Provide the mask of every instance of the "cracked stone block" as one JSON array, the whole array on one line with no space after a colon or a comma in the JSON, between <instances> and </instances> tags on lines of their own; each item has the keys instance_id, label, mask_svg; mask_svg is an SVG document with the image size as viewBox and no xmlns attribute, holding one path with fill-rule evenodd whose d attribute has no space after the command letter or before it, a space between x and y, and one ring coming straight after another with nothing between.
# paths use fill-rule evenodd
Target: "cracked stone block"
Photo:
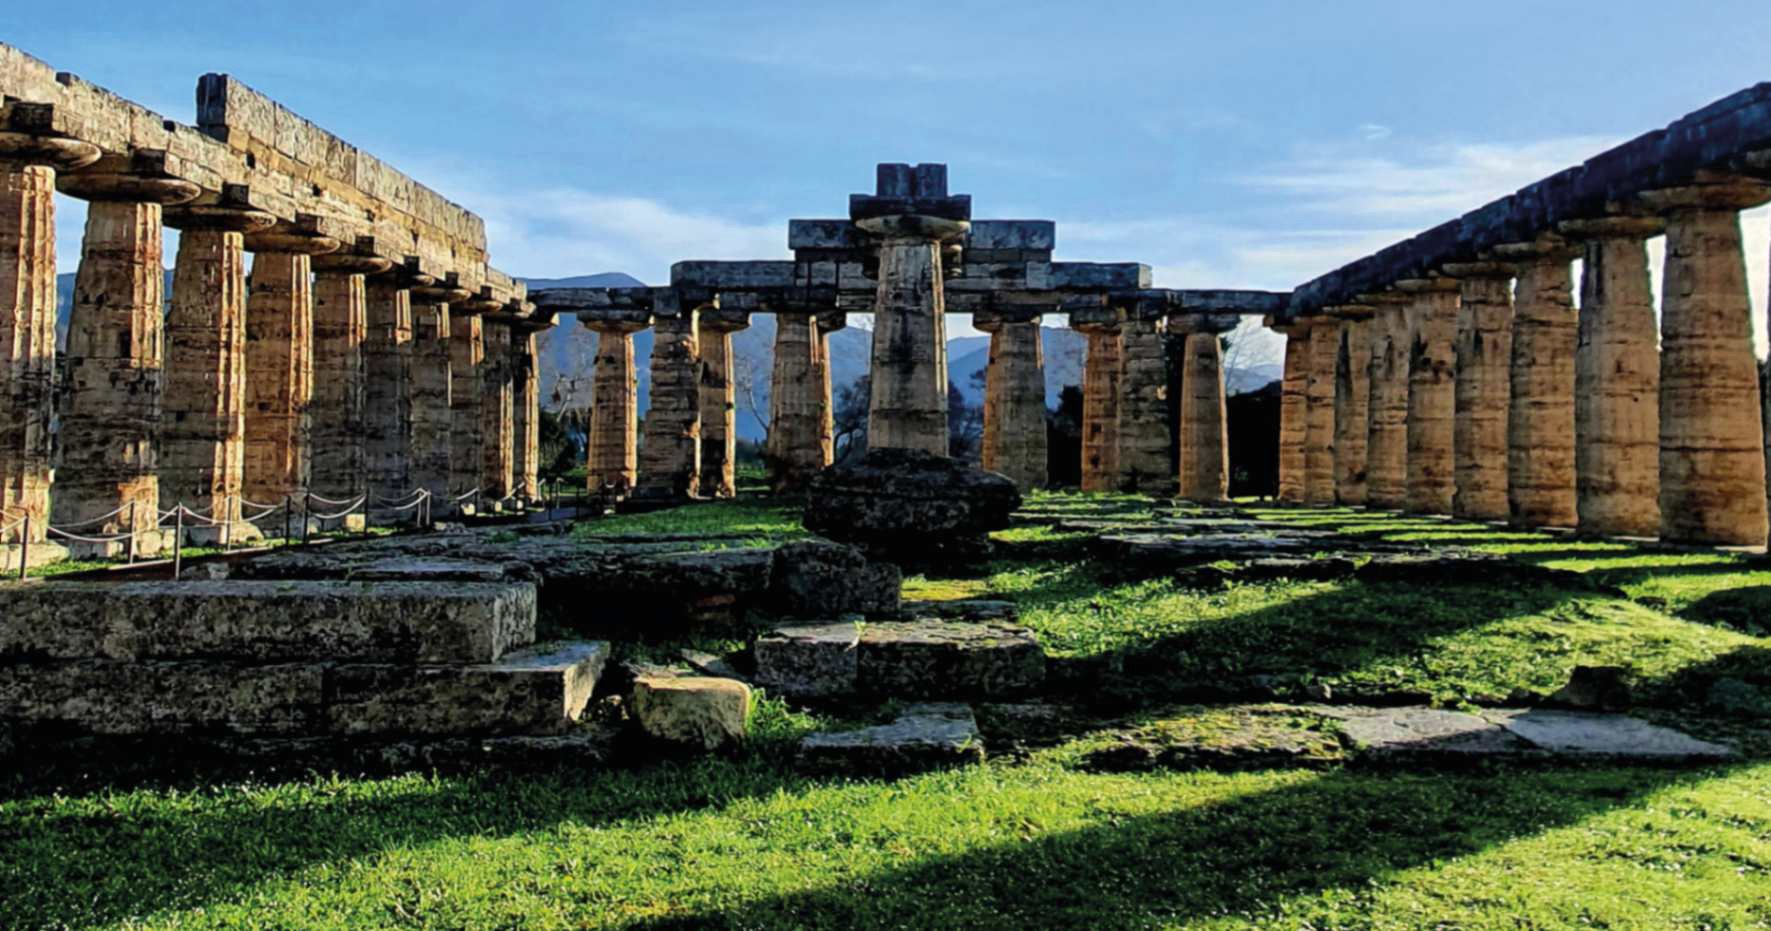
<instances>
[{"instance_id":1,"label":"cracked stone block","mask_svg":"<svg viewBox=\"0 0 1771 931\"><path fill-rule=\"evenodd\" d=\"M889 563L869 562L858 548L828 541L812 540L785 544L776 549L769 591L769 607L783 616L813 618L859 613L871 616L888 615L899 610L902 574L898 567Z\"/></svg>"},{"instance_id":2,"label":"cracked stone block","mask_svg":"<svg viewBox=\"0 0 1771 931\"><path fill-rule=\"evenodd\" d=\"M873 695L909 698L990 698L1020 695L1035 691L1045 682L1045 654L1031 630L1011 624L924 620L920 621L868 623L863 629L858 654L858 679L860 691Z\"/></svg>"},{"instance_id":3,"label":"cracked stone block","mask_svg":"<svg viewBox=\"0 0 1771 931\"><path fill-rule=\"evenodd\" d=\"M802 740L795 760L801 769L817 772L878 776L900 775L947 767L983 762L984 748L971 707L963 704L926 703L908 705L893 723L850 731L813 733Z\"/></svg>"},{"instance_id":4,"label":"cracked stone block","mask_svg":"<svg viewBox=\"0 0 1771 931\"><path fill-rule=\"evenodd\" d=\"M639 677L634 680L632 711L642 730L651 737L672 744L708 751L712 751L740 744L746 739L753 702L750 686L737 680L700 676L665 675Z\"/></svg>"},{"instance_id":5,"label":"cracked stone block","mask_svg":"<svg viewBox=\"0 0 1771 931\"><path fill-rule=\"evenodd\" d=\"M560 733L580 718L607 661L609 648L606 642L571 642L540 645L506 655L497 662L462 666L338 666L329 673L326 715L331 730L346 735L391 734L431 735Z\"/></svg>"},{"instance_id":6,"label":"cracked stone block","mask_svg":"<svg viewBox=\"0 0 1771 931\"><path fill-rule=\"evenodd\" d=\"M853 694L858 689L860 628L856 623L843 622L780 628L758 639L753 648L757 683L772 691L793 698L823 698Z\"/></svg>"}]
</instances>

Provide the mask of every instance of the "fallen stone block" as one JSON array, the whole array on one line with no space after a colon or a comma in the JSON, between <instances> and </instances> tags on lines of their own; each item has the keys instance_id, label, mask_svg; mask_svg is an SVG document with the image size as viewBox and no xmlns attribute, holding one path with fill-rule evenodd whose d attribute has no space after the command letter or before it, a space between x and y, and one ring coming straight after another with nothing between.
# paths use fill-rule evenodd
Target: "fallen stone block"
<instances>
[{"instance_id":1,"label":"fallen stone block","mask_svg":"<svg viewBox=\"0 0 1771 931\"><path fill-rule=\"evenodd\" d=\"M918 621L869 623L863 627L858 652L858 685L861 692L878 696L910 698L997 698L1024 695L1038 690L1045 680L1045 653L1030 630L1010 624L924 620Z\"/></svg>"},{"instance_id":2,"label":"fallen stone block","mask_svg":"<svg viewBox=\"0 0 1771 931\"><path fill-rule=\"evenodd\" d=\"M267 735L314 734L325 730L326 665L313 663L257 665L209 661L160 661L138 662L108 659L0 663L0 719L40 732L101 735L207 733Z\"/></svg>"},{"instance_id":3,"label":"fallen stone block","mask_svg":"<svg viewBox=\"0 0 1771 931\"><path fill-rule=\"evenodd\" d=\"M756 682L767 689L791 698L806 699L828 698L852 694L858 690L860 629L856 623L840 622L831 624L803 625L780 628L759 638L753 648Z\"/></svg>"},{"instance_id":4,"label":"fallen stone block","mask_svg":"<svg viewBox=\"0 0 1771 931\"><path fill-rule=\"evenodd\" d=\"M393 666L339 665L328 675L327 725L333 732L346 735L384 735L551 734L561 732L581 717L606 663L610 649L604 641L543 644L507 655L494 663L460 666Z\"/></svg>"},{"instance_id":5,"label":"fallen stone block","mask_svg":"<svg viewBox=\"0 0 1771 931\"><path fill-rule=\"evenodd\" d=\"M847 731L814 733L801 740L795 761L801 769L821 773L836 773L869 776L898 776L940 768L979 763L984 760L984 747L971 708L962 704L931 703L908 705L893 723Z\"/></svg>"},{"instance_id":6,"label":"fallen stone block","mask_svg":"<svg viewBox=\"0 0 1771 931\"><path fill-rule=\"evenodd\" d=\"M992 599L960 599L943 601L919 601L905 602L902 607L903 615L916 618L933 618L978 621L1015 621L1018 617L1018 606L1012 601Z\"/></svg>"},{"instance_id":7,"label":"fallen stone block","mask_svg":"<svg viewBox=\"0 0 1771 931\"><path fill-rule=\"evenodd\" d=\"M770 611L784 617L820 618L857 613L869 616L890 616L899 610L903 573L891 563L872 562L857 548L827 541L813 540L784 544L775 550L767 606Z\"/></svg>"},{"instance_id":8,"label":"fallen stone block","mask_svg":"<svg viewBox=\"0 0 1771 931\"><path fill-rule=\"evenodd\" d=\"M713 751L741 744L747 736L752 697L750 687L736 680L697 676L641 676L634 681L632 708L638 725L647 735L670 744L705 751Z\"/></svg>"},{"instance_id":9,"label":"fallen stone block","mask_svg":"<svg viewBox=\"0 0 1771 931\"><path fill-rule=\"evenodd\" d=\"M1443 758L1469 758L1489 756L1519 755L1529 750L1530 745L1480 716L1454 711L1420 707L1388 709L1349 709L1325 712L1341 719L1342 731L1358 752L1370 759Z\"/></svg>"},{"instance_id":10,"label":"fallen stone block","mask_svg":"<svg viewBox=\"0 0 1771 931\"><path fill-rule=\"evenodd\" d=\"M227 581L49 582L0 588L0 658L225 659L267 663L325 660L400 663L485 663L534 640L537 590L528 583L431 585L411 582Z\"/></svg>"},{"instance_id":11,"label":"fallen stone block","mask_svg":"<svg viewBox=\"0 0 1771 931\"><path fill-rule=\"evenodd\" d=\"M858 462L822 469L810 483L804 523L807 529L840 542L856 544L878 558L904 565L920 565L936 559L972 557L988 551L987 534L1008 527L1011 515L1022 502L1016 483L1004 476L974 468L950 458L912 449L873 449Z\"/></svg>"}]
</instances>

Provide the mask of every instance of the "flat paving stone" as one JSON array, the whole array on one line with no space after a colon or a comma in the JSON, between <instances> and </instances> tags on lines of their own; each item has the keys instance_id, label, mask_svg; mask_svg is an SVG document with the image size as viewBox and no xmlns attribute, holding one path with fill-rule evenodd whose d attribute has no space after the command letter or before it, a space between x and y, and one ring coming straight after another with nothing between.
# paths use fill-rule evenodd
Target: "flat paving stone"
<instances>
[{"instance_id":1,"label":"flat paving stone","mask_svg":"<svg viewBox=\"0 0 1771 931\"><path fill-rule=\"evenodd\" d=\"M962 622L938 620L868 623L861 632L857 680L861 692L877 696L918 699L974 699L1012 697L1037 691L1044 684L1046 657L1034 633L1023 626L997 622Z\"/></svg>"},{"instance_id":2,"label":"flat paving stone","mask_svg":"<svg viewBox=\"0 0 1771 931\"><path fill-rule=\"evenodd\" d=\"M850 731L814 733L801 740L796 761L800 768L814 772L890 776L983 762L985 749L971 707L953 703L923 703L908 705L893 723Z\"/></svg>"},{"instance_id":3,"label":"flat paving stone","mask_svg":"<svg viewBox=\"0 0 1771 931\"><path fill-rule=\"evenodd\" d=\"M1677 731L1625 715L1540 709L1526 710L1501 710L1484 712L1485 718L1539 750L1562 756L1595 756L1616 759L1682 761L1718 760L1732 758L1736 753L1727 746L1698 739Z\"/></svg>"},{"instance_id":4,"label":"flat paving stone","mask_svg":"<svg viewBox=\"0 0 1771 931\"><path fill-rule=\"evenodd\" d=\"M1519 754L1531 749L1530 744L1482 717L1455 711L1422 707L1336 710L1324 712L1341 720L1342 731L1358 751L1374 757L1421 755L1484 756Z\"/></svg>"},{"instance_id":5,"label":"flat paving stone","mask_svg":"<svg viewBox=\"0 0 1771 931\"><path fill-rule=\"evenodd\" d=\"M766 689L794 698L826 698L853 694L858 689L860 626L851 621L823 624L796 625L777 629L759 638L754 645L755 681Z\"/></svg>"},{"instance_id":6,"label":"flat paving stone","mask_svg":"<svg viewBox=\"0 0 1771 931\"><path fill-rule=\"evenodd\" d=\"M1341 720L1343 732L1364 755L1372 758L1422 756L1603 758L1617 761L1676 762L1731 759L1736 753L1725 745L1706 741L1626 715L1541 709L1488 709L1472 713L1422 707L1371 709L1340 706L1313 706L1314 710Z\"/></svg>"}]
</instances>

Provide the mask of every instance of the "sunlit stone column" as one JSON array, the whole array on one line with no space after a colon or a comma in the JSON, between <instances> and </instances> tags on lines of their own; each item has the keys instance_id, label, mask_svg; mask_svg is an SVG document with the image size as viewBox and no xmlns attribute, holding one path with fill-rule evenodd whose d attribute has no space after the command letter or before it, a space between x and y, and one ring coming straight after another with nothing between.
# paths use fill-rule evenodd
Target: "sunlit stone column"
<instances>
[{"instance_id":1,"label":"sunlit stone column","mask_svg":"<svg viewBox=\"0 0 1771 931\"><path fill-rule=\"evenodd\" d=\"M1072 328L1084 334L1087 339L1083 378L1081 489L1086 492L1112 491L1117 473L1117 432L1123 313L1116 307L1102 306L1072 311L1070 320Z\"/></svg>"},{"instance_id":2,"label":"sunlit stone column","mask_svg":"<svg viewBox=\"0 0 1771 931\"><path fill-rule=\"evenodd\" d=\"M1572 295L1571 261L1578 252L1555 234L1545 234L1534 241L1502 245L1495 250L1498 257L1516 263L1507 438L1507 493L1511 521L1525 527L1572 527L1576 524L1575 433L1575 361L1578 323Z\"/></svg>"},{"instance_id":3,"label":"sunlit stone column","mask_svg":"<svg viewBox=\"0 0 1771 931\"><path fill-rule=\"evenodd\" d=\"M389 273L371 276L366 281L366 328L362 351L365 376L363 413L366 485L373 505L405 505L416 488L411 458L415 444L413 433L413 399L414 325L410 286L431 284L426 280L417 280L403 267ZM415 511L398 512L415 520Z\"/></svg>"},{"instance_id":4,"label":"sunlit stone column","mask_svg":"<svg viewBox=\"0 0 1771 931\"><path fill-rule=\"evenodd\" d=\"M699 472L700 496L708 498L729 498L735 496L736 425L735 382L732 342L734 333L749 326L749 311L726 309L709 309L699 314L697 341L702 360L699 400L701 411L701 463Z\"/></svg>"},{"instance_id":5,"label":"sunlit stone column","mask_svg":"<svg viewBox=\"0 0 1771 931\"><path fill-rule=\"evenodd\" d=\"M480 426L482 461L480 475L489 507L515 494L515 422L512 361L512 325L515 319L506 309L485 315L482 324L484 355L482 370L482 398Z\"/></svg>"},{"instance_id":6,"label":"sunlit stone column","mask_svg":"<svg viewBox=\"0 0 1771 931\"><path fill-rule=\"evenodd\" d=\"M1348 304L1326 308L1327 313L1340 321L1334 373L1334 476L1336 501L1341 505L1364 506L1368 496L1367 447L1369 424L1371 341L1369 333L1373 311L1369 305Z\"/></svg>"},{"instance_id":7,"label":"sunlit stone column","mask_svg":"<svg viewBox=\"0 0 1771 931\"><path fill-rule=\"evenodd\" d=\"M237 542L257 537L255 529L240 521L246 408L245 346L247 301L243 233L267 229L274 221L272 215L240 206L180 206L165 209L165 223L181 230L175 265L172 295L164 326L166 369L160 422L159 491L162 510L182 504L217 521L215 526L186 526L193 541Z\"/></svg>"},{"instance_id":8,"label":"sunlit stone column","mask_svg":"<svg viewBox=\"0 0 1771 931\"><path fill-rule=\"evenodd\" d=\"M967 221L915 215L896 215L856 221L859 228L879 239L879 265L872 348L869 448L874 449L899 448L920 449L943 457L949 453L948 393L942 253L943 243L959 238L970 228Z\"/></svg>"},{"instance_id":9,"label":"sunlit stone column","mask_svg":"<svg viewBox=\"0 0 1771 931\"><path fill-rule=\"evenodd\" d=\"M1454 280L1439 278L1402 280L1395 286L1412 296L1407 311L1409 330L1409 379L1407 437L1407 510L1415 513L1450 514L1454 495L1455 346L1460 288Z\"/></svg>"},{"instance_id":10,"label":"sunlit stone column","mask_svg":"<svg viewBox=\"0 0 1771 931\"><path fill-rule=\"evenodd\" d=\"M486 349L483 336L483 322L479 313L457 305L463 302L451 302L448 339L450 376L449 496L458 501L454 508L460 510L476 505L475 498L485 499L482 471L484 443L489 439L482 434Z\"/></svg>"},{"instance_id":11,"label":"sunlit stone column","mask_svg":"<svg viewBox=\"0 0 1771 931\"><path fill-rule=\"evenodd\" d=\"M1128 305L1121 329L1121 348L1115 490L1160 495L1172 494L1175 486L1168 421L1165 327L1166 303L1137 300Z\"/></svg>"},{"instance_id":12,"label":"sunlit stone column","mask_svg":"<svg viewBox=\"0 0 1771 931\"><path fill-rule=\"evenodd\" d=\"M839 310L830 310L818 314L816 320L816 357L819 417L819 450L823 466L834 463L835 441L834 418L835 406L832 389L832 366L830 348L830 335L847 328L847 312Z\"/></svg>"},{"instance_id":13,"label":"sunlit stone column","mask_svg":"<svg viewBox=\"0 0 1771 931\"><path fill-rule=\"evenodd\" d=\"M1300 319L1281 323L1269 317L1265 325L1286 337L1281 392L1278 461L1278 500L1284 503L1300 504L1304 501L1308 405L1307 390L1311 357L1309 325Z\"/></svg>"},{"instance_id":14,"label":"sunlit stone column","mask_svg":"<svg viewBox=\"0 0 1771 931\"><path fill-rule=\"evenodd\" d=\"M679 298L675 293L658 293L654 303L654 340L652 356L650 404L644 426L637 483L632 498L638 506L665 505L697 497L700 489L701 413L699 394L701 378L698 317L701 313L718 308L716 304L700 304Z\"/></svg>"},{"instance_id":15,"label":"sunlit stone column","mask_svg":"<svg viewBox=\"0 0 1771 931\"><path fill-rule=\"evenodd\" d=\"M512 327L512 367L513 456L512 467L516 493L527 501L540 500L539 470L540 464L540 392L538 358L538 332L552 325L549 320L520 323Z\"/></svg>"},{"instance_id":16,"label":"sunlit stone column","mask_svg":"<svg viewBox=\"0 0 1771 931\"><path fill-rule=\"evenodd\" d=\"M981 458L983 468L1009 477L1025 492L1045 487L1049 481L1048 463L1044 364L1041 331L1042 314L1049 304L1024 306L1006 305L973 313L973 327L990 334L984 409L984 433Z\"/></svg>"},{"instance_id":17,"label":"sunlit stone column","mask_svg":"<svg viewBox=\"0 0 1771 931\"><path fill-rule=\"evenodd\" d=\"M393 263L368 249L354 249L314 256L313 339L314 379L309 411L311 431L311 467L308 487L317 495L332 500L350 501L368 493L368 428L365 405L367 373L365 351L369 322L367 275L387 272ZM334 505L322 505L317 509L329 513L342 508Z\"/></svg>"},{"instance_id":18,"label":"sunlit stone column","mask_svg":"<svg viewBox=\"0 0 1771 931\"><path fill-rule=\"evenodd\" d=\"M97 148L79 141L12 132L0 132L0 529L30 517L30 541L42 542L48 522L52 447L50 430L55 356L56 278L54 198L57 172L93 163L99 155ZM23 525L0 533L0 543L16 543L25 537Z\"/></svg>"},{"instance_id":19,"label":"sunlit stone column","mask_svg":"<svg viewBox=\"0 0 1771 931\"><path fill-rule=\"evenodd\" d=\"M412 442L409 457L412 484L430 493L432 516L446 516L454 511L452 488L454 390L456 385L452 347L454 326L450 301L464 300L469 296L466 290L441 284L412 289L413 345L409 387Z\"/></svg>"},{"instance_id":20,"label":"sunlit stone column","mask_svg":"<svg viewBox=\"0 0 1771 931\"><path fill-rule=\"evenodd\" d=\"M580 323L598 334L593 373L591 418L587 456L587 486L592 493L612 489L618 495L624 495L636 485L638 466L637 374L633 335L652 326L654 318L649 310L627 309L601 309L579 313Z\"/></svg>"},{"instance_id":21,"label":"sunlit stone column","mask_svg":"<svg viewBox=\"0 0 1771 931\"><path fill-rule=\"evenodd\" d=\"M1330 506L1336 502L1335 458L1335 382L1336 360L1341 339L1339 322L1333 318L1319 317L1307 319L1309 330L1309 372L1306 387L1305 483L1304 503L1314 506Z\"/></svg>"},{"instance_id":22,"label":"sunlit stone column","mask_svg":"<svg viewBox=\"0 0 1771 931\"><path fill-rule=\"evenodd\" d=\"M1450 263L1443 271L1459 280L1459 300L1455 354L1453 515L1476 520L1496 521L1508 519L1507 463L1514 269L1509 263L1492 262Z\"/></svg>"},{"instance_id":23,"label":"sunlit stone column","mask_svg":"<svg viewBox=\"0 0 1771 931\"><path fill-rule=\"evenodd\" d=\"M246 396L244 498L262 505L278 505L307 493L311 474L311 407L314 374L312 256L336 251L341 244L336 239L281 225L266 231L247 234L245 244L253 254L246 319Z\"/></svg>"},{"instance_id":24,"label":"sunlit stone column","mask_svg":"<svg viewBox=\"0 0 1771 931\"><path fill-rule=\"evenodd\" d=\"M770 419L767 452L772 488L779 493L802 490L812 475L826 464L821 447L822 411L820 400L820 336L816 314L778 310L775 315L776 327L770 395Z\"/></svg>"},{"instance_id":25,"label":"sunlit stone column","mask_svg":"<svg viewBox=\"0 0 1771 931\"><path fill-rule=\"evenodd\" d=\"M1765 457L1762 412L1755 405L1759 397L1758 373L1739 211L1771 200L1771 187L1745 178L1704 178L1701 184L1643 194L1643 201L1667 217L1661 329L1659 401L1660 536L1663 540L1707 544L1761 546L1767 538Z\"/></svg>"},{"instance_id":26,"label":"sunlit stone column","mask_svg":"<svg viewBox=\"0 0 1771 931\"><path fill-rule=\"evenodd\" d=\"M1652 536L1659 531L1659 362L1657 329L1645 241L1665 228L1660 219L1618 216L1562 223L1561 232L1584 242L1575 389L1577 508L1579 530L1590 534Z\"/></svg>"},{"instance_id":27,"label":"sunlit stone column","mask_svg":"<svg viewBox=\"0 0 1771 931\"><path fill-rule=\"evenodd\" d=\"M162 542L155 517L159 504L157 454L163 376L164 262L162 247L162 207L188 202L201 193L196 184L163 175L164 153L145 153L133 159L106 159L78 173L60 175L57 186L63 193L89 200L84 240L67 333L64 403L60 411L60 458L54 491L54 523L87 537L131 536L135 554L159 552ZM126 541L71 544L74 553L113 557L131 549Z\"/></svg>"},{"instance_id":28,"label":"sunlit stone column","mask_svg":"<svg viewBox=\"0 0 1771 931\"><path fill-rule=\"evenodd\" d=\"M1407 307L1412 298L1398 290L1361 294L1359 301L1373 308L1373 317L1368 325L1369 349L1366 454L1366 506L1377 509L1402 510L1407 504L1407 444L1409 337Z\"/></svg>"},{"instance_id":29,"label":"sunlit stone column","mask_svg":"<svg viewBox=\"0 0 1771 931\"><path fill-rule=\"evenodd\" d=\"M1178 493L1182 499L1213 505L1229 500L1229 466L1225 384L1221 334L1234 329L1240 319L1233 315L1181 314L1168 317L1169 332L1184 334L1178 432Z\"/></svg>"}]
</instances>

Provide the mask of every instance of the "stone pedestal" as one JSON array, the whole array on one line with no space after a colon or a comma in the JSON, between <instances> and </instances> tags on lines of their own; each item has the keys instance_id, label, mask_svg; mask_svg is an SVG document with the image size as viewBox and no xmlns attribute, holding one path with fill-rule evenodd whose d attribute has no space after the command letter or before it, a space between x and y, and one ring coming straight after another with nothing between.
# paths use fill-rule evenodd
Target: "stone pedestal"
<instances>
[{"instance_id":1,"label":"stone pedestal","mask_svg":"<svg viewBox=\"0 0 1771 931\"><path fill-rule=\"evenodd\" d=\"M1281 388L1280 427L1278 457L1278 498L1282 503L1299 504L1304 502L1308 403L1307 392L1311 354L1309 327L1299 320L1286 325L1269 325L1286 337Z\"/></svg>"},{"instance_id":2,"label":"stone pedestal","mask_svg":"<svg viewBox=\"0 0 1771 931\"><path fill-rule=\"evenodd\" d=\"M166 369L160 424L159 489L162 510L181 504L215 522L211 526L185 521L190 540L235 542L255 536L253 529L240 521L246 402L245 343L246 288L243 232L268 228L274 220L269 214L240 208L184 206L165 210L166 223L181 229L171 299L164 326Z\"/></svg>"},{"instance_id":3,"label":"stone pedestal","mask_svg":"<svg viewBox=\"0 0 1771 931\"><path fill-rule=\"evenodd\" d=\"M700 496L708 498L729 498L735 496L736 425L735 408L735 373L733 369L732 334L749 326L748 311L713 309L699 314L697 340L701 355L702 369L699 397L701 412L701 435Z\"/></svg>"},{"instance_id":4,"label":"stone pedestal","mask_svg":"<svg viewBox=\"0 0 1771 931\"><path fill-rule=\"evenodd\" d=\"M948 455L948 384L944 311L942 243L961 237L969 228L969 222L908 214L857 220L859 229L879 238L879 264L872 347L869 449L919 449L939 455Z\"/></svg>"},{"instance_id":5,"label":"stone pedestal","mask_svg":"<svg viewBox=\"0 0 1771 931\"><path fill-rule=\"evenodd\" d=\"M1164 495L1172 494L1175 486L1168 418L1164 317L1129 310L1121 327L1121 356L1114 489L1125 492Z\"/></svg>"},{"instance_id":6,"label":"stone pedestal","mask_svg":"<svg viewBox=\"0 0 1771 931\"><path fill-rule=\"evenodd\" d=\"M1081 489L1086 492L1112 491L1117 473L1117 433L1120 367L1122 363L1121 334L1122 315L1117 309L1104 307L1094 310L1072 312L1071 327L1085 334L1087 341L1083 375L1082 450Z\"/></svg>"},{"instance_id":7,"label":"stone pedestal","mask_svg":"<svg viewBox=\"0 0 1771 931\"><path fill-rule=\"evenodd\" d=\"M700 489L701 423L700 399L701 363L698 339L698 315L703 308L660 298L655 310L650 402L639 459L639 475L633 496L640 505L661 504L698 497Z\"/></svg>"},{"instance_id":8,"label":"stone pedestal","mask_svg":"<svg viewBox=\"0 0 1771 931\"><path fill-rule=\"evenodd\" d=\"M1450 279L1436 278L1399 281L1397 287L1412 296L1407 311L1409 334L1409 379L1407 437L1407 491L1405 509L1415 513L1450 514L1455 490L1454 449L1455 389L1455 347L1460 286Z\"/></svg>"},{"instance_id":9,"label":"stone pedestal","mask_svg":"<svg viewBox=\"0 0 1771 931\"><path fill-rule=\"evenodd\" d=\"M363 344L364 388L365 478L373 506L405 504L417 486L413 479L411 455L414 447L412 401L414 330L410 283L403 269L372 277L366 281L366 330Z\"/></svg>"},{"instance_id":10,"label":"stone pedestal","mask_svg":"<svg viewBox=\"0 0 1771 931\"><path fill-rule=\"evenodd\" d=\"M482 433L486 350L481 317L477 314L460 312L452 305L449 324L450 414L449 496L457 500L454 510L474 506L488 499L482 476L484 445L491 441Z\"/></svg>"},{"instance_id":11,"label":"stone pedestal","mask_svg":"<svg viewBox=\"0 0 1771 931\"><path fill-rule=\"evenodd\" d=\"M368 494L365 401L366 379L365 348L368 326L368 300L365 274L386 272L392 263L379 258L342 252L314 257L314 369L313 392L309 407L312 445L309 487L315 494L331 500L350 501ZM337 511L341 506L329 505L319 508L326 512Z\"/></svg>"},{"instance_id":12,"label":"stone pedestal","mask_svg":"<svg viewBox=\"0 0 1771 931\"><path fill-rule=\"evenodd\" d=\"M802 490L812 475L828 464L822 444L824 407L820 396L828 368L820 364L824 341L815 314L777 312L770 396L770 419L767 454L772 488L779 493Z\"/></svg>"},{"instance_id":13,"label":"stone pedestal","mask_svg":"<svg viewBox=\"0 0 1771 931\"><path fill-rule=\"evenodd\" d=\"M1551 233L1534 242L1505 245L1496 250L1499 257L1516 263L1507 438L1507 492L1511 522L1527 527L1572 527L1576 524L1575 431L1575 363L1578 324L1572 294L1571 260L1577 252Z\"/></svg>"},{"instance_id":14,"label":"stone pedestal","mask_svg":"<svg viewBox=\"0 0 1771 931\"><path fill-rule=\"evenodd\" d=\"M511 363L512 373L513 452L512 469L516 493L528 502L541 498L539 483L540 451L539 435L540 417L540 401L537 336L536 324L513 326Z\"/></svg>"},{"instance_id":15,"label":"stone pedestal","mask_svg":"<svg viewBox=\"0 0 1771 931\"><path fill-rule=\"evenodd\" d=\"M973 327L991 334L987 368L981 460L982 468L1008 476L1025 493L1049 483L1044 368L1041 338L1041 307L978 311L973 314Z\"/></svg>"},{"instance_id":16,"label":"stone pedestal","mask_svg":"<svg viewBox=\"0 0 1771 931\"><path fill-rule=\"evenodd\" d=\"M1235 327L1237 319L1197 315L1179 315L1168 318L1170 333L1184 334L1178 436L1178 493L1182 499L1213 505L1229 500L1229 467L1226 404L1221 334Z\"/></svg>"},{"instance_id":17,"label":"stone pedestal","mask_svg":"<svg viewBox=\"0 0 1771 931\"><path fill-rule=\"evenodd\" d=\"M587 485L593 493L612 487L617 494L625 494L636 485L638 464L637 437L637 374L634 355L633 334L652 326L653 316L647 311L609 310L580 314L580 321L598 334L597 351L594 363L591 418L587 458Z\"/></svg>"},{"instance_id":18,"label":"stone pedestal","mask_svg":"<svg viewBox=\"0 0 1771 931\"><path fill-rule=\"evenodd\" d=\"M481 478L486 502L500 502L515 493L515 423L512 360L512 329L509 322L488 318L483 323L484 353L480 431L482 450Z\"/></svg>"},{"instance_id":19,"label":"stone pedestal","mask_svg":"<svg viewBox=\"0 0 1771 931\"><path fill-rule=\"evenodd\" d=\"M1443 270L1459 280L1454 407L1454 479L1453 515L1475 520L1496 521L1508 519L1507 463L1514 267L1501 261L1451 264Z\"/></svg>"},{"instance_id":20,"label":"stone pedestal","mask_svg":"<svg viewBox=\"0 0 1771 931\"><path fill-rule=\"evenodd\" d=\"M246 245L253 253L246 321L246 381L245 466L243 493L247 499L269 507L306 494L311 474L311 431L310 408L313 391L313 305L311 255L336 250L338 241L320 238L318 247L303 250L301 238L276 231L248 235Z\"/></svg>"},{"instance_id":21,"label":"stone pedestal","mask_svg":"<svg viewBox=\"0 0 1771 931\"><path fill-rule=\"evenodd\" d=\"M1767 538L1765 459L1762 414L1755 406L1760 392L1739 211L1771 199L1771 187L1742 180L1719 180L1712 183L1645 194L1643 200L1665 214L1667 223L1661 330L1659 417L1660 535L1663 540L1707 544L1762 546Z\"/></svg>"},{"instance_id":22,"label":"stone pedestal","mask_svg":"<svg viewBox=\"0 0 1771 931\"><path fill-rule=\"evenodd\" d=\"M1613 217L1562 224L1562 232L1585 243L1576 362L1576 453L1578 526L1581 532L1604 535L1654 536L1659 530L1659 361L1654 304L1644 241L1664 229L1660 220L1638 217Z\"/></svg>"},{"instance_id":23,"label":"stone pedestal","mask_svg":"<svg viewBox=\"0 0 1771 931\"><path fill-rule=\"evenodd\" d=\"M452 322L449 304L434 300L434 289L414 289L412 310L413 318L413 335L409 389L411 426L411 444L408 454L410 480L414 488L428 491L431 497L431 512L439 517L451 513L452 413L454 380L451 347Z\"/></svg>"},{"instance_id":24,"label":"stone pedestal","mask_svg":"<svg viewBox=\"0 0 1771 931\"><path fill-rule=\"evenodd\" d=\"M1374 310L1368 331L1369 349L1366 451L1366 506L1377 509L1402 510L1407 504L1407 451L1409 334L1406 308L1411 299L1401 292L1388 291L1360 296Z\"/></svg>"},{"instance_id":25,"label":"stone pedestal","mask_svg":"<svg viewBox=\"0 0 1771 931\"><path fill-rule=\"evenodd\" d=\"M1371 340L1370 335L1372 308L1364 305L1344 305L1328 309L1340 321L1334 380L1334 475L1336 501L1342 505L1363 506L1368 501L1367 446L1369 427Z\"/></svg>"},{"instance_id":26,"label":"stone pedestal","mask_svg":"<svg viewBox=\"0 0 1771 931\"><path fill-rule=\"evenodd\" d=\"M1335 456L1335 383L1336 361L1341 338L1338 320L1324 317L1309 319L1309 372L1306 384L1306 414L1304 503L1313 506L1330 506L1336 503Z\"/></svg>"}]
</instances>

